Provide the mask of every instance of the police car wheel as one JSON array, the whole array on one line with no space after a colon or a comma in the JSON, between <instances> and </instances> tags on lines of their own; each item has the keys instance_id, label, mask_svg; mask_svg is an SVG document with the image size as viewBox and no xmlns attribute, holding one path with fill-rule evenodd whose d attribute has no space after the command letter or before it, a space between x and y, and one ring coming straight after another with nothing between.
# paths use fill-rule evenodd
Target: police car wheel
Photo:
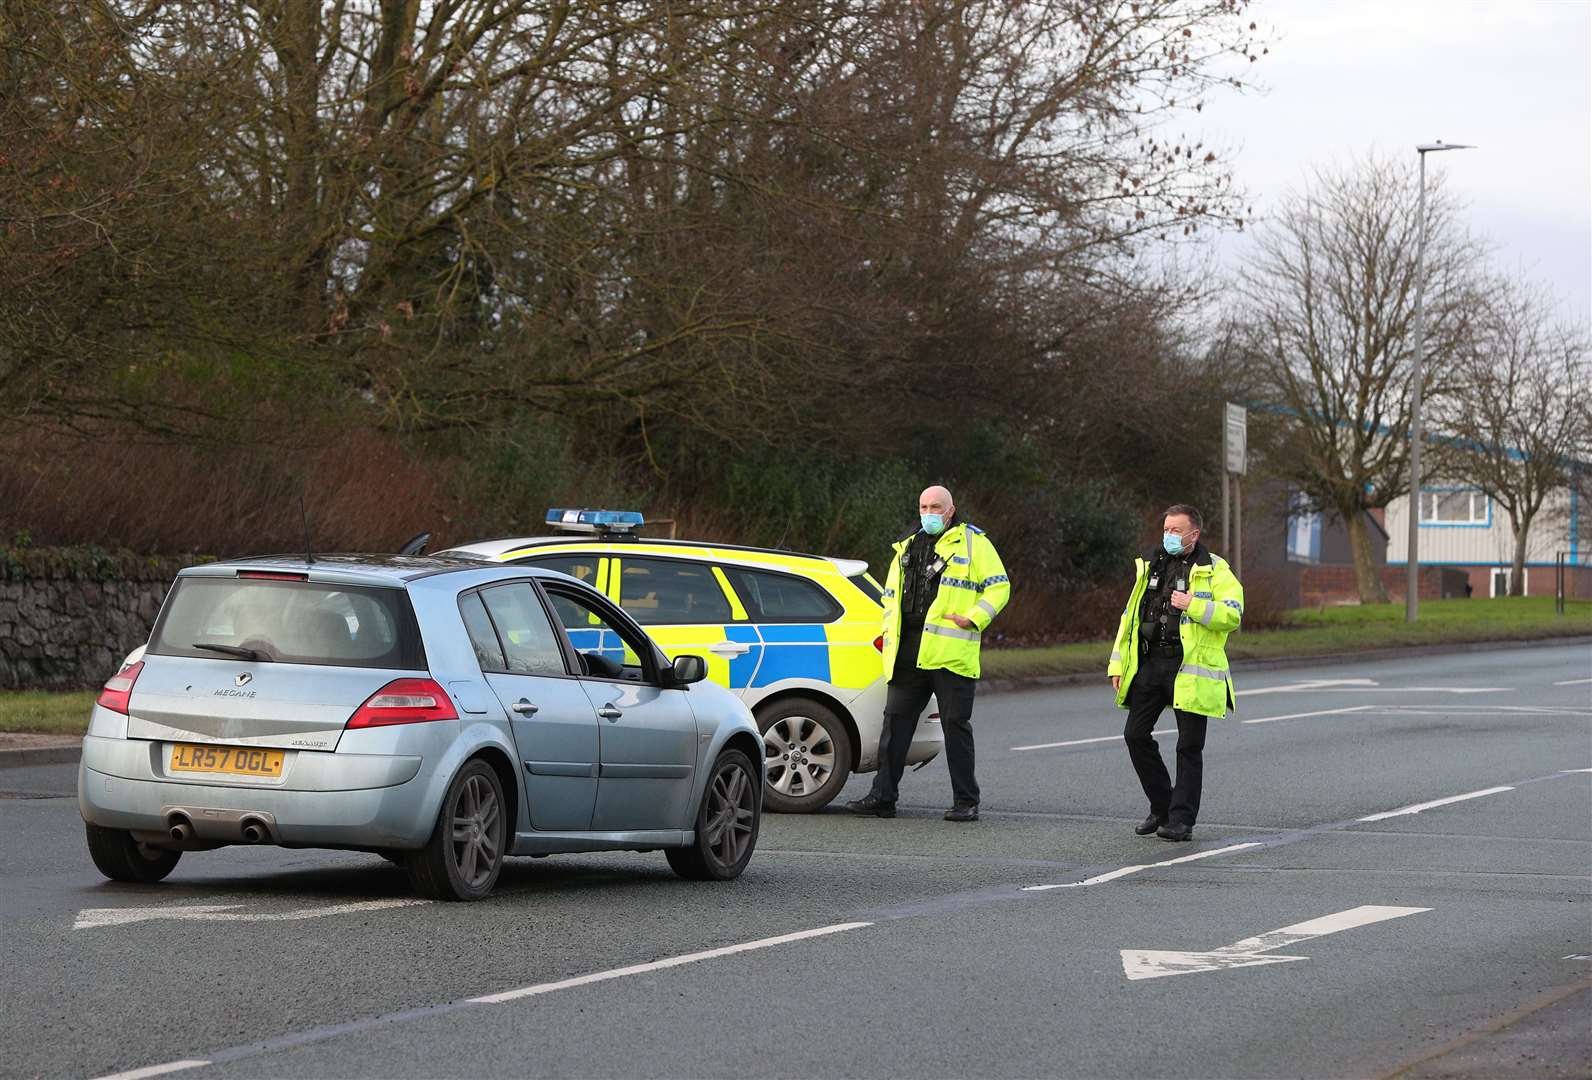
<instances>
[{"instance_id":1,"label":"police car wheel","mask_svg":"<svg viewBox=\"0 0 1592 1080\"><path fill-rule=\"evenodd\" d=\"M831 709L807 699L787 699L757 711L757 721L764 738L766 766L765 770L764 803L768 810L785 813L810 813L825 807L843 788L851 772L853 752L845 725Z\"/></svg>"}]
</instances>

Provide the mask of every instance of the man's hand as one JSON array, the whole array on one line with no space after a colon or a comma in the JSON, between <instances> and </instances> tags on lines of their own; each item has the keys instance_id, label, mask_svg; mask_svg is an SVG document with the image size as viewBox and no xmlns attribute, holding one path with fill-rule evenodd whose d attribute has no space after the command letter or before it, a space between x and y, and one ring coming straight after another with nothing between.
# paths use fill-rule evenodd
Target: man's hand
<instances>
[{"instance_id":1,"label":"man's hand","mask_svg":"<svg viewBox=\"0 0 1592 1080\"><path fill-rule=\"evenodd\" d=\"M959 627L965 630L971 630L975 629L975 624L967 617L953 614L948 617Z\"/></svg>"},{"instance_id":2,"label":"man's hand","mask_svg":"<svg viewBox=\"0 0 1592 1080\"><path fill-rule=\"evenodd\" d=\"M1171 595L1170 600L1171 606L1181 611L1186 611L1190 606L1192 598L1190 592L1174 591Z\"/></svg>"},{"instance_id":3,"label":"man's hand","mask_svg":"<svg viewBox=\"0 0 1592 1080\"><path fill-rule=\"evenodd\" d=\"M1113 675L1109 677L1114 691L1120 691L1121 675Z\"/></svg>"}]
</instances>

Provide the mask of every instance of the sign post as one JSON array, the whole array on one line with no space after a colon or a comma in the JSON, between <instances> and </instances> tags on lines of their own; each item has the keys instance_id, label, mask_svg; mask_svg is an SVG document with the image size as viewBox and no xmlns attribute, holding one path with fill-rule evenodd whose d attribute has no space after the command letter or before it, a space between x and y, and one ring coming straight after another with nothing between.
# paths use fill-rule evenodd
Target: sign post
<instances>
[{"instance_id":1,"label":"sign post","mask_svg":"<svg viewBox=\"0 0 1592 1080\"><path fill-rule=\"evenodd\" d=\"M1232 559L1236 574L1241 578L1243 573L1242 550L1242 491L1240 479L1247 471L1247 409L1241 405L1226 403L1224 413L1223 470L1223 536L1224 550ZM1229 481L1231 481L1231 513L1229 513ZM1229 522L1231 522L1231 538L1229 538Z\"/></svg>"}]
</instances>

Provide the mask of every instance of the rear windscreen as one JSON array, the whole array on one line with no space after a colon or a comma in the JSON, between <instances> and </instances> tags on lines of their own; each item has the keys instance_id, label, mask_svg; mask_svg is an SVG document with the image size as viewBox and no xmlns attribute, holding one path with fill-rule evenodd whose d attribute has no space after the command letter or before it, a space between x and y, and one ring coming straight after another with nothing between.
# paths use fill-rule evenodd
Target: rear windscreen
<instances>
[{"instance_id":1,"label":"rear windscreen","mask_svg":"<svg viewBox=\"0 0 1592 1080\"><path fill-rule=\"evenodd\" d=\"M226 578L180 577L155 629L147 652L158 655L271 661L283 663L420 670L425 668L424 654L408 595L402 589L352 586L329 583ZM251 650L252 657L237 650Z\"/></svg>"}]
</instances>

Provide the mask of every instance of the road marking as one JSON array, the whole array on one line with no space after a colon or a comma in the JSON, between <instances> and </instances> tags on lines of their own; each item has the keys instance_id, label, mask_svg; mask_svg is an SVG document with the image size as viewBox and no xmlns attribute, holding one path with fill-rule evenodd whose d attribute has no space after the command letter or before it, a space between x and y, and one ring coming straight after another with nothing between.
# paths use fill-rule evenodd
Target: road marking
<instances>
[{"instance_id":1,"label":"road marking","mask_svg":"<svg viewBox=\"0 0 1592 1080\"><path fill-rule=\"evenodd\" d=\"M143 1080L143 1078L152 1077L211 1064L210 1060L188 1059L111 1074L98 1078L98 1080Z\"/></svg>"},{"instance_id":2,"label":"road marking","mask_svg":"<svg viewBox=\"0 0 1592 1080\"><path fill-rule=\"evenodd\" d=\"M1242 721L1243 724L1258 724L1286 720L1320 716L1336 715L1368 711L1377 707L1366 705L1327 710L1290 714L1246 720Z\"/></svg>"},{"instance_id":3,"label":"road marking","mask_svg":"<svg viewBox=\"0 0 1592 1080\"><path fill-rule=\"evenodd\" d=\"M851 922L802 931L621 968L550 982L468 999L472 1004L498 1004L523 998L717 958L871 926L872 922Z\"/></svg>"},{"instance_id":4,"label":"road marking","mask_svg":"<svg viewBox=\"0 0 1592 1080\"><path fill-rule=\"evenodd\" d=\"M135 922L154 920L210 921L219 922L259 922L292 921L358 912L382 910L427 904L429 900L405 898L356 902L283 912L248 912L234 910L245 906L241 904L200 904L196 905L85 909L79 912L72 928L80 930L131 924Z\"/></svg>"},{"instance_id":5,"label":"road marking","mask_svg":"<svg viewBox=\"0 0 1592 1080\"><path fill-rule=\"evenodd\" d=\"M1358 818L1356 822L1373 822L1401 816L1418 814L1429 809L1513 790L1513 786L1499 786L1469 793L1444 798Z\"/></svg>"},{"instance_id":6,"label":"road marking","mask_svg":"<svg viewBox=\"0 0 1592 1080\"><path fill-rule=\"evenodd\" d=\"M1272 693L1294 693L1325 689L1330 690L1355 687L1374 687L1378 685L1375 679L1364 678L1351 678L1347 679L1327 679L1307 680L1294 683L1238 690L1238 696L1271 694Z\"/></svg>"},{"instance_id":7,"label":"road marking","mask_svg":"<svg viewBox=\"0 0 1592 1080\"><path fill-rule=\"evenodd\" d=\"M1048 884L1022 887L1022 892L1034 892L1083 887L1104 883L1150 869L1171 866L1261 846L1259 842L1247 842L1216 849L1198 852L1172 859L1149 864L1127 866L1077 882Z\"/></svg>"},{"instance_id":8,"label":"road marking","mask_svg":"<svg viewBox=\"0 0 1592 1080\"><path fill-rule=\"evenodd\" d=\"M1579 679L1562 681L1553 683L1554 686L1571 686L1592 684L1592 679Z\"/></svg>"},{"instance_id":9,"label":"road marking","mask_svg":"<svg viewBox=\"0 0 1592 1080\"><path fill-rule=\"evenodd\" d=\"M1065 747L1106 742L1120 742L1124 737L1120 734L1110 736L1094 737L1068 741L1010 747L1011 751L1025 751ZM1177 732L1167 729L1158 729L1151 732L1152 735L1174 734Z\"/></svg>"},{"instance_id":10,"label":"road marking","mask_svg":"<svg viewBox=\"0 0 1592 1080\"><path fill-rule=\"evenodd\" d=\"M1309 957L1268 955L1278 949L1310 939L1432 910L1428 908L1364 905L1242 940L1210 952L1188 952L1153 950L1120 950L1124 973L1132 981L1192 973L1198 973L1305 960Z\"/></svg>"},{"instance_id":11,"label":"road marking","mask_svg":"<svg viewBox=\"0 0 1592 1080\"><path fill-rule=\"evenodd\" d=\"M1581 774L1586 773L1592 773L1592 768L1586 769L1562 770L1561 775Z\"/></svg>"}]
</instances>

